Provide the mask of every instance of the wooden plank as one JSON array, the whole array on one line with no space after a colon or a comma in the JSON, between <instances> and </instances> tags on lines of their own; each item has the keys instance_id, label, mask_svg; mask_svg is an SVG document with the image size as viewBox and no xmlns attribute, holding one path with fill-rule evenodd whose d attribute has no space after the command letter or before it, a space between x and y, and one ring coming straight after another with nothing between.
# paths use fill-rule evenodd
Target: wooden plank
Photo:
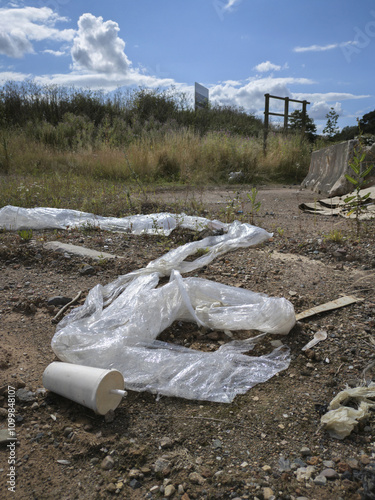
<instances>
[{"instance_id":1,"label":"wooden plank","mask_svg":"<svg viewBox=\"0 0 375 500\"><path fill-rule=\"evenodd\" d=\"M345 296L340 298L318 306L312 308L300 313L296 315L296 321L324 312L335 309L339 308L364 300L363 298L359 298L354 296Z\"/></svg>"}]
</instances>

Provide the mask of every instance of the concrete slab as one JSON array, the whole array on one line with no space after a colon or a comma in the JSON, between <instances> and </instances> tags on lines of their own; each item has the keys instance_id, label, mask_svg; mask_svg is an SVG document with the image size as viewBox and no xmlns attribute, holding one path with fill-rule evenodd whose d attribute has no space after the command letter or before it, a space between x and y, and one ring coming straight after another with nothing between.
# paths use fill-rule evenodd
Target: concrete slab
<instances>
[{"instance_id":1,"label":"concrete slab","mask_svg":"<svg viewBox=\"0 0 375 500\"><path fill-rule=\"evenodd\" d=\"M63 243L58 241L50 241L44 245L44 249L65 252L69 254L76 255L97 260L109 259L122 258L121 256L116 255L105 252L101 252L83 247L75 245Z\"/></svg>"},{"instance_id":2,"label":"concrete slab","mask_svg":"<svg viewBox=\"0 0 375 500\"><path fill-rule=\"evenodd\" d=\"M349 193L353 190L353 185L346 179L345 174L353 176L353 172L349 164L352 160L354 149L359 142L356 140L350 140L321 149L312 153L310 166L308 174L302 183L302 187L310 189L318 193L326 195L329 197L336 196L340 196ZM371 147L365 147L366 156L364 167L368 164L374 163L375 153L375 144ZM371 181L369 185L374 184Z\"/></svg>"}]
</instances>

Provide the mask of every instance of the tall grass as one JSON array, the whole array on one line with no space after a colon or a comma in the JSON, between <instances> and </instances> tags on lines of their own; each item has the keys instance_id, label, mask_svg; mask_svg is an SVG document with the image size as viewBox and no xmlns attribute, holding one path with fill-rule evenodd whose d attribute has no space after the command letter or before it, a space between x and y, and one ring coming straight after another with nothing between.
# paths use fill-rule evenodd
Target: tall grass
<instances>
[{"instance_id":1,"label":"tall grass","mask_svg":"<svg viewBox=\"0 0 375 500\"><path fill-rule=\"evenodd\" d=\"M31 82L23 84L8 83L0 89L0 206L5 204L67 206L69 193L76 206L80 203L79 209L92 207L90 199L97 190L94 185L109 187L118 184L139 186L143 183L163 184L170 183L206 185L228 183L230 172L242 172L236 180L244 183L301 181L307 173L310 157L310 145L298 135L269 134L267 152L263 155L262 121L238 109L217 106L207 110L196 112L187 105L186 97L172 91L147 91L142 89L126 94L119 92L111 96L93 92L53 87L39 87ZM129 200L129 187L123 189L126 195L123 201Z\"/></svg>"}]
</instances>

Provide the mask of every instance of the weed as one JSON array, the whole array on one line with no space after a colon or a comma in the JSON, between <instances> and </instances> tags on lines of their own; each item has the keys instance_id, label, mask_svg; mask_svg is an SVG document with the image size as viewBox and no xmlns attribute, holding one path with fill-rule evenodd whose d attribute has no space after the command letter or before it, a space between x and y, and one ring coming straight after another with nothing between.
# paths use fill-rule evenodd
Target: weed
<instances>
[{"instance_id":1,"label":"weed","mask_svg":"<svg viewBox=\"0 0 375 500\"><path fill-rule=\"evenodd\" d=\"M345 238L341 231L337 229L333 229L327 234L323 236L324 241L333 241L331 242L339 243L343 242Z\"/></svg>"},{"instance_id":2,"label":"weed","mask_svg":"<svg viewBox=\"0 0 375 500\"><path fill-rule=\"evenodd\" d=\"M258 190L255 186L251 189L251 193L247 193L247 197L250 201L250 223L254 225L255 214L258 213L261 207L261 202L257 200Z\"/></svg>"},{"instance_id":3,"label":"weed","mask_svg":"<svg viewBox=\"0 0 375 500\"><path fill-rule=\"evenodd\" d=\"M361 129L358 140L358 144L354 148L352 161L348 164L353 171L354 177L345 174L346 179L355 187L355 194L347 197L344 200L350 209L347 215L355 214L357 237L360 233L360 215L367 210L366 201L370 197L370 192L361 195L361 191L365 184L367 178L375 165L371 165L366 168L364 164L366 156L362 139L362 132Z\"/></svg>"},{"instance_id":4,"label":"weed","mask_svg":"<svg viewBox=\"0 0 375 500\"><path fill-rule=\"evenodd\" d=\"M18 235L21 239L23 242L27 242L31 240L33 236L33 232L32 229L26 229L24 230L20 230L18 231Z\"/></svg>"}]
</instances>

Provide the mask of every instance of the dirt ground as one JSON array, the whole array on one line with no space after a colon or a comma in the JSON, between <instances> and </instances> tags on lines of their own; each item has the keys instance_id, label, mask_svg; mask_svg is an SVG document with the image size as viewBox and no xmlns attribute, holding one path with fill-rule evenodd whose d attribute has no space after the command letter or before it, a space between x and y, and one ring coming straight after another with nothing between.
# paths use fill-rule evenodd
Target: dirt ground
<instances>
[{"instance_id":1,"label":"dirt ground","mask_svg":"<svg viewBox=\"0 0 375 500\"><path fill-rule=\"evenodd\" d=\"M18 443L13 451L3 443L0 449L0 498L35 499L100 499L104 498L153 499L169 498L178 499L375 499L375 422L374 413L343 440L334 439L320 426L320 419L333 397L347 385L354 387L375 379L375 340L375 221L362 224L360 237L356 236L354 223L343 218L316 216L299 211L298 204L315 200L318 195L295 186L260 189L257 199L262 204L255 216L255 224L274 234L273 240L256 248L239 249L223 256L193 274L213 281L289 299L297 313L348 294L363 298L361 302L300 320L287 336L268 335L256 348L254 355L270 352L274 341L279 340L291 349L290 367L227 404L163 397L130 391L112 415L98 416L88 409L43 389L42 374L47 365L56 359L50 344L57 325L51 321L61 306L48 303L55 296L73 298L82 290L81 305L90 289L99 283L105 285L121 275L143 267L175 246L195 238L191 232L178 229L168 238L90 231L34 231L31 240L25 241L16 233L0 232L0 429L7 430L12 388L16 391L15 418ZM154 202L172 203L179 199L181 206L195 207L199 214L223 220L231 216L250 222L251 203L237 203L249 190L226 189L153 193ZM196 325L178 322L160 335L161 339L195 349L213 351L230 339L222 332L201 332ZM98 262L45 249L44 244L52 239L120 255L122 259ZM327 331L327 339L306 352L300 349L320 330ZM11 478L15 483L15 493L9 490Z\"/></svg>"}]
</instances>

